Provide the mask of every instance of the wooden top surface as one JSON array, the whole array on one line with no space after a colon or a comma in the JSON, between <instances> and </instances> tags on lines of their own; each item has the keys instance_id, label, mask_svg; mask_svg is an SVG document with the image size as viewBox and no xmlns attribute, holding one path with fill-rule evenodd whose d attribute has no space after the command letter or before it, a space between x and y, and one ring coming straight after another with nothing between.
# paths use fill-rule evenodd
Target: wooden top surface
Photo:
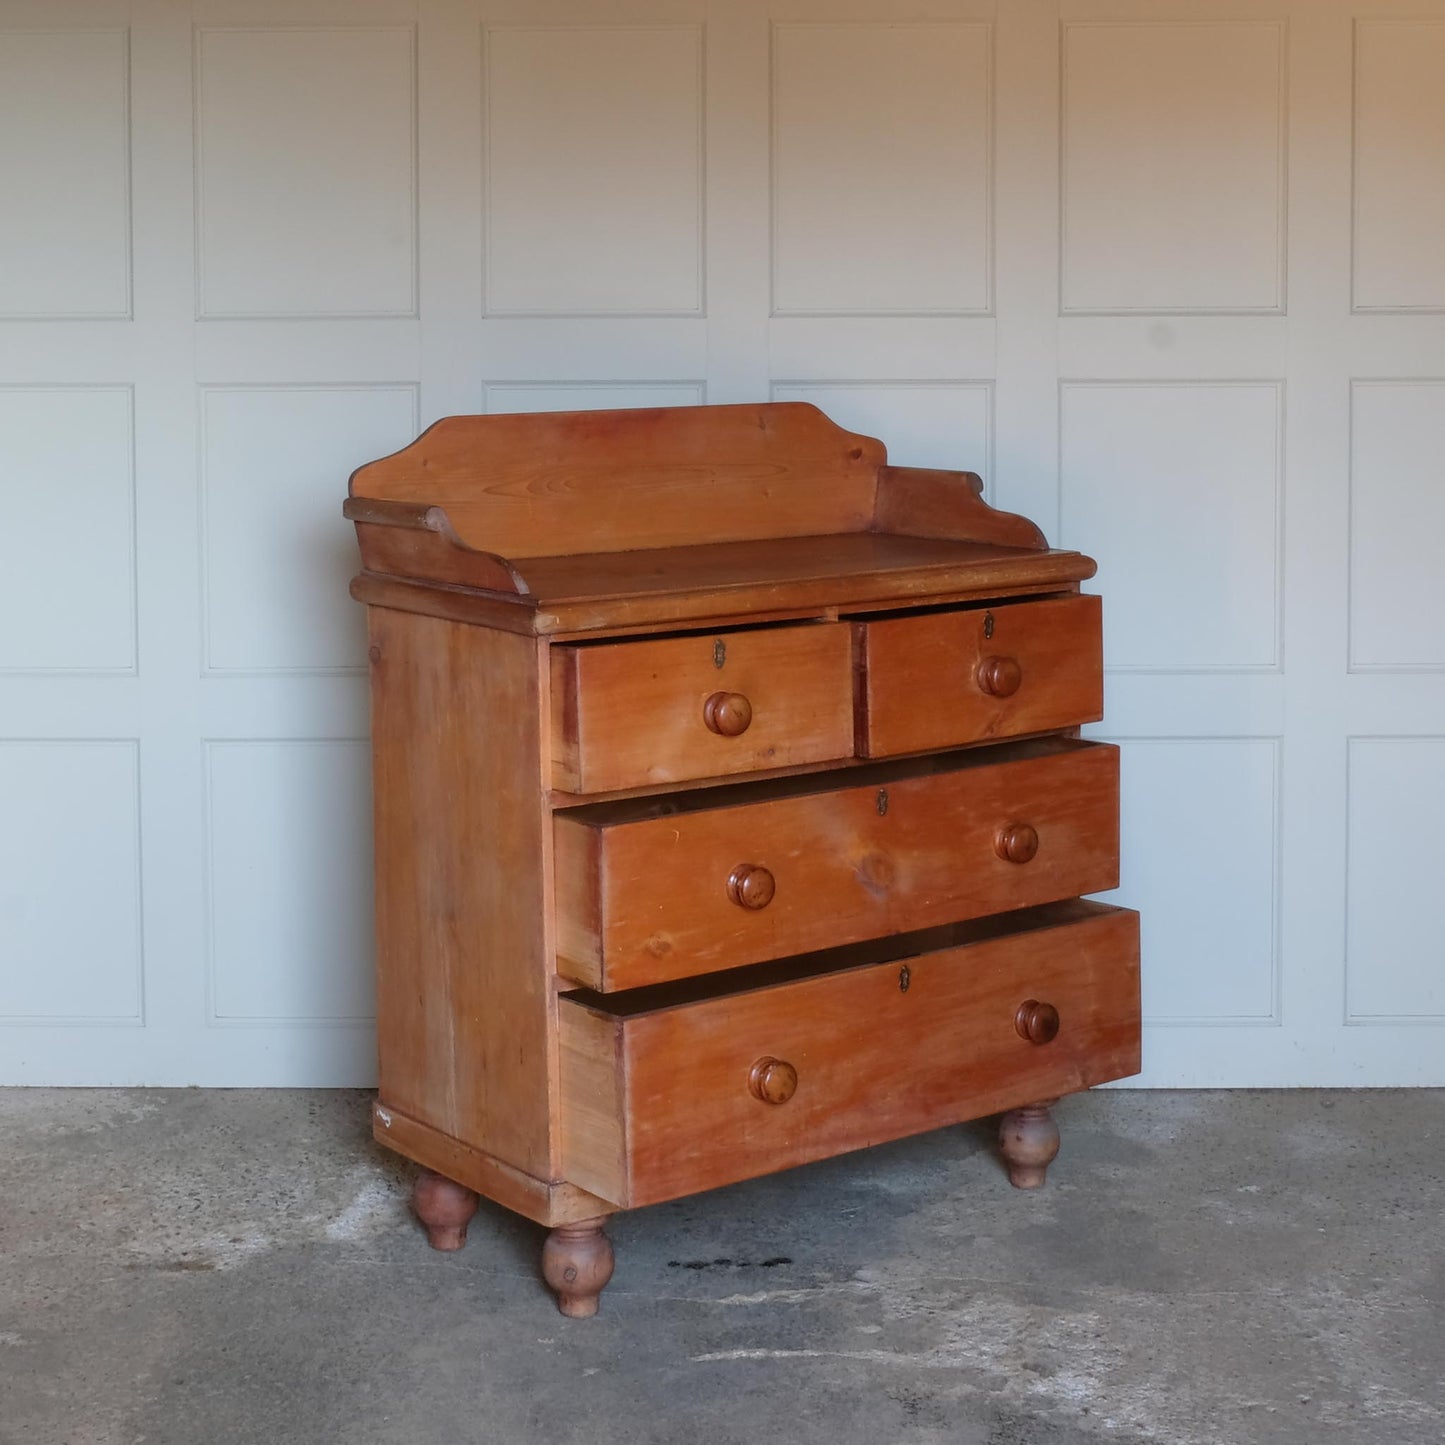
<instances>
[{"instance_id":1,"label":"wooden top surface","mask_svg":"<svg viewBox=\"0 0 1445 1445\"><path fill-rule=\"evenodd\" d=\"M1070 587L1094 575L1096 563L1078 552L1007 547L977 542L862 532L631 551L530 558L521 563L529 590L525 596L496 591L486 595L515 615L519 630L541 633L578 632L827 609L854 610ZM364 572L353 587L354 596L383 605L397 605L397 593L382 597L388 580ZM432 590L419 585L413 610L430 611L421 594Z\"/></svg>"},{"instance_id":2,"label":"wooden top surface","mask_svg":"<svg viewBox=\"0 0 1445 1445\"><path fill-rule=\"evenodd\" d=\"M965 577L970 572L1011 562L1032 568L1044 558L1077 557L1077 553L1044 553L972 542L861 532L631 551L528 558L524 573L539 606L693 591L744 588L824 580L849 582L854 586L891 596L918 588L931 591L945 576Z\"/></svg>"}]
</instances>

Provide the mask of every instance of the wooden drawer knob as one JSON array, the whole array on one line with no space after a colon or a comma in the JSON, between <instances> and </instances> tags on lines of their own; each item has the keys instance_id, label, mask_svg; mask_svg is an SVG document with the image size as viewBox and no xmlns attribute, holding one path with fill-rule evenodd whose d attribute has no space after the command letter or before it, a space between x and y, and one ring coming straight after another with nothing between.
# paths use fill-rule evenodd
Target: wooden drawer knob
<instances>
[{"instance_id":1,"label":"wooden drawer knob","mask_svg":"<svg viewBox=\"0 0 1445 1445\"><path fill-rule=\"evenodd\" d=\"M1022 682L1022 669L1017 660L1011 657L990 656L983 659L978 666L976 676L979 687L984 693L999 697L1008 697L1017 692Z\"/></svg>"},{"instance_id":2,"label":"wooden drawer knob","mask_svg":"<svg viewBox=\"0 0 1445 1445\"><path fill-rule=\"evenodd\" d=\"M750 1092L760 1101L775 1105L782 1105L792 1098L797 1088L798 1078L796 1069L788 1062L771 1057L765 1057L756 1061L750 1070L749 1081Z\"/></svg>"},{"instance_id":3,"label":"wooden drawer knob","mask_svg":"<svg viewBox=\"0 0 1445 1445\"><path fill-rule=\"evenodd\" d=\"M1021 1004L1016 1012L1015 1025L1020 1036L1033 1044L1042 1045L1051 1042L1058 1034L1060 1027L1060 1015L1052 1004L1031 999Z\"/></svg>"},{"instance_id":4,"label":"wooden drawer knob","mask_svg":"<svg viewBox=\"0 0 1445 1445\"><path fill-rule=\"evenodd\" d=\"M729 896L734 903L749 910L759 910L767 906L774 897L776 885L774 875L764 866L752 864L740 864L730 874L727 884Z\"/></svg>"},{"instance_id":5,"label":"wooden drawer knob","mask_svg":"<svg viewBox=\"0 0 1445 1445\"><path fill-rule=\"evenodd\" d=\"M1032 860L1038 852L1039 837L1035 828L1025 823L1014 823L1001 830L995 840L995 850L1000 858L1018 864L1023 864Z\"/></svg>"},{"instance_id":6,"label":"wooden drawer knob","mask_svg":"<svg viewBox=\"0 0 1445 1445\"><path fill-rule=\"evenodd\" d=\"M703 710L706 726L716 734L727 737L735 737L747 731L752 719L752 709L749 699L743 694L720 691L712 694L706 699Z\"/></svg>"}]
</instances>

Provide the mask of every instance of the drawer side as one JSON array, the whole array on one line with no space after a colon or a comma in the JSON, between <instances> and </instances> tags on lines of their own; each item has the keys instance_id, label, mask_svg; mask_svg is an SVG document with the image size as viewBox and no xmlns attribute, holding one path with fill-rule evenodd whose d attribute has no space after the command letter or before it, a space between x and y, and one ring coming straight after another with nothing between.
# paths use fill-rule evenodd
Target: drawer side
<instances>
[{"instance_id":1,"label":"drawer side","mask_svg":"<svg viewBox=\"0 0 1445 1445\"><path fill-rule=\"evenodd\" d=\"M564 1000L559 1010L563 1173L568 1182L619 1205L628 1205L625 1117L626 1076L621 1025L617 1021Z\"/></svg>"}]
</instances>

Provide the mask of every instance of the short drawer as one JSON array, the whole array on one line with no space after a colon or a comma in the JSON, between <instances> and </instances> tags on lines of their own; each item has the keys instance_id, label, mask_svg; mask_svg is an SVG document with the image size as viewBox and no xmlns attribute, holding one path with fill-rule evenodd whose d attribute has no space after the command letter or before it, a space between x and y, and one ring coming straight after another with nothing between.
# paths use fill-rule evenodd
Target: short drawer
<instances>
[{"instance_id":1,"label":"short drawer","mask_svg":"<svg viewBox=\"0 0 1445 1445\"><path fill-rule=\"evenodd\" d=\"M867 777L831 774L773 784L740 784L727 802L715 793L591 805L554 816L558 969L565 976L602 991L630 988L1110 889L1118 883L1117 749L1108 745L1053 738L866 769Z\"/></svg>"},{"instance_id":2,"label":"short drawer","mask_svg":"<svg viewBox=\"0 0 1445 1445\"><path fill-rule=\"evenodd\" d=\"M1097 596L1075 596L858 623L863 682L859 708L859 754L868 757L885 757L1067 727L1098 720L1102 715L1101 604Z\"/></svg>"},{"instance_id":3,"label":"short drawer","mask_svg":"<svg viewBox=\"0 0 1445 1445\"><path fill-rule=\"evenodd\" d=\"M966 924L925 952L700 1000L671 1002L660 989L617 998L567 995L560 1001L563 1171L570 1182L625 1207L642 1206L1078 1090L1138 1072L1140 1017L1137 914L1078 901L1024 916L1008 932Z\"/></svg>"},{"instance_id":4,"label":"short drawer","mask_svg":"<svg viewBox=\"0 0 1445 1445\"><path fill-rule=\"evenodd\" d=\"M816 624L645 641L555 646L551 653L552 709L552 774L554 787L572 792L593 793L842 759L853 755L852 640L847 623Z\"/></svg>"}]
</instances>

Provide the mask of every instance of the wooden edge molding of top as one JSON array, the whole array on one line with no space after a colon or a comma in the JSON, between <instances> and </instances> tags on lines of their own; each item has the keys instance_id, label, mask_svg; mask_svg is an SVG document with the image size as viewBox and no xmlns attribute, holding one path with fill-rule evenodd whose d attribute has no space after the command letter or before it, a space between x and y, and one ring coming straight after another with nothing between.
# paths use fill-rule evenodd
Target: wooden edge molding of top
<instances>
[{"instance_id":1,"label":"wooden edge molding of top","mask_svg":"<svg viewBox=\"0 0 1445 1445\"><path fill-rule=\"evenodd\" d=\"M1094 564L1072 552L1053 552L1033 522L989 506L976 473L888 465L883 442L846 431L808 402L607 411L454 416L436 422L404 449L355 470L343 512L356 526L365 577L404 579L440 588L485 593L509 608L534 609L639 597L636 585L619 590L618 554L649 553L657 564L642 590L658 599L677 590L723 596L764 576L805 593L825 562L828 575L873 575L881 598L960 590L1005 561L1020 580L1039 558L1041 581L1057 581L1063 557L1075 559L1074 579L1092 575ZM605 605L584 626L611 625ZM649 608L632 603L625 620L638 622ZM777 566L786 549L796 551L794 568ZM819 545L832 538L834 554L824 559ZM640 569L634 561L624 571L635 584ZM555 630L545 618L532 631ZM760 548L750 569L748 548Z\"/></svg>"}]
</instances>

